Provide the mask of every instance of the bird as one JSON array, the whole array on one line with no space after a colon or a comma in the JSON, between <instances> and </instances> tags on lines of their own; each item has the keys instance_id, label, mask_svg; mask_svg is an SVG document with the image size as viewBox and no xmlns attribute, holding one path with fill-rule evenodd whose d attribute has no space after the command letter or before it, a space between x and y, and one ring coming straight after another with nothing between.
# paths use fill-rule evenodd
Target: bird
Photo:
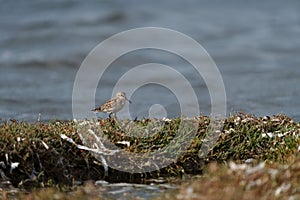
<instances>
[{"instance_id":1,"label":"bird","mask_svg":"<svg viewBox=\"0 0 300 200\"><path fill-rule=\"evenodd\" d=\"M118 92L115 97L107 101L102 105L99 107L92 110L90 111L98 112L102 112L107 113L109 114L109 118L111 118L111 115L114 114L115 114L122 109L125 105L125 104L127 100L130 104L131 102L126 96L125 92Z\"/></svg>"}]
</instances>

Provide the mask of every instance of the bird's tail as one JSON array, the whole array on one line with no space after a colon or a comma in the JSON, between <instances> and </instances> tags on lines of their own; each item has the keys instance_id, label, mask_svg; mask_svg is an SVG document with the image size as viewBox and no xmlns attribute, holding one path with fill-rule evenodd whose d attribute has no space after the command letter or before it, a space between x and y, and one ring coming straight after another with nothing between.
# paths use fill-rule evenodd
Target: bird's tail
<instances>
[{"instance_id":1,"label":"bird's tail","mask_svg":"<svg viewBox=\"0 0 300 200\"><path fill-rule=\"evenodd\" d=\"M101 110L101 108L94 108L96 109L92 109L91 111L96 112L100 112Z\"/></svg>"}]
</instances>

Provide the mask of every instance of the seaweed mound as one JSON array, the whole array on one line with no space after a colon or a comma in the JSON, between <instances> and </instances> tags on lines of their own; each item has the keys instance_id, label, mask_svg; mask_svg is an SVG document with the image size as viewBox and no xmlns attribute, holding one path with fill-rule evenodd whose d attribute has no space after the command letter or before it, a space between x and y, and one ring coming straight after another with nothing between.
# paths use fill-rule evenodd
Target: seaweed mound
<instances>
[{"instance_id":1,"label":"seaweed mound","mask_svg":"<svg viewBox=\"0 0 300 200\"><path fill-rule=\"evenodd\" d=\"M182 153L177 160L166 167L149 172L141 173L131 173L118 170L109 167L91 151L77 147L86 145L79 134L77 124L73 121L54 121L45 123L41 122L30 123L26 122L6 121L0 124L0 173L2 181L10 181L14 187L25 188L42 187L58 185L70 187L87 180L105 180L111 182L117 182L124 181L128 182L143 183L147 178L164 177L179 177L185 174L202 174L205 166L213 161L222 163L230 160L243 161L248 159L285 162L288 155L294 153L299 147L300 124L295 122L290 118L283 115L260 117L239 113L223 120L216 143L213 148L209 149L208 153L204 158L198 154L205 143L205 139L209 131L210 118L205 116L194 118L192 122L197 123L197 129L192 141ZM96 124L102 131L102 137L106 139L103 143L104 147L107 141L119 147L122 151L142 154L152 150L163 148L173 140L182 142L185 138L177 138L176 134L182 119L177 119L164 120L162 128L158 129L151 127L151 134L142 132L139 136L144 136L138 138L133 135L126 134L113 119L99 119ZM154 120L148 119L142 119L133 121L140 126L145 126ZM111 156L118 156L117 153ZM174 149L169 149L171 153ZM91 141L96 140L92 137Z\"/></svg>"}]
</instances>

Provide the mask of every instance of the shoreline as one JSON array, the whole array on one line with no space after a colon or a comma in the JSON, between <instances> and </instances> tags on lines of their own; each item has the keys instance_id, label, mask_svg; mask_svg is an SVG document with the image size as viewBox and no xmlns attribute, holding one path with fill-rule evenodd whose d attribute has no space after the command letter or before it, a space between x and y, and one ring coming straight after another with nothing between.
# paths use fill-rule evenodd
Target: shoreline
<instances>
[{"instance_id":1,"label":"shoreline","mask_svg":"<svg viewBox=\"0 0 300 200\"><path fill-rule=\"evenodd\" d=\"M160 178L166 179L173 178L181 178L187 176L205 176L209 167L215 163L221 166L232 161L239 164L251 160L256 163L264 162L281 164L287 162L291 155L299 151L300 145L300 123L284 115L278 115L270 117L255 117L251 115L239 113L226 118L217 141L205 158L199 158L199 151L207 132L210 118L203 116L197 118L198 127L196 135L188 148L177 160L166 167L152 172L142 173L130 173L108 168L108 174L106 174L105 167L91 152L82 149L60 137L64 134L78 144L84 145L78 134L73 121L34 122L34 123L11 121L6 121L0 125L0 159L1 163L0 170L3 182L5 181L11 187L23 190L31 190L35 188L58 188L62 191L73 191L77 186L89 181L103 180L112 183L124 182L128 183L149 184L149 180ZM144 153L150 150L162 148L176 138L176 131L181 120L176 118L165 121L162 129L155 132L149 137L142 139L127 135L118 128L112 119L99 119L98 123L103 130L104 136L124 151ZM152 120L145 119L134 121L141 126L147 125Z\"/></svg>"}]
</instances>

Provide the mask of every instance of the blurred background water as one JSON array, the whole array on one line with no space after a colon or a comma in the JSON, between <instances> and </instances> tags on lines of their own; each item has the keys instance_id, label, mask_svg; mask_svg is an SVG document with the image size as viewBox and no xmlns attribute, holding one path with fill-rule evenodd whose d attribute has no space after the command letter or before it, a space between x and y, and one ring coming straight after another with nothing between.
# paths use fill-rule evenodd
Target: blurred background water
<instances>
[{"instance_id":1,"label":"blurred background water","mask_svg":"<svg viewBox=\"0 0 300 200\"><path fill-rule=\"evenodd\" d=\"M19 1L15 0L0 0L0 117L5 119L14 118L20 120L36 121L40 112L42 120L55 119L72 119L72 90L75 77L81 63L91 50L99 43L113 34L133 28L149 26L163 27L176 30L188 35L196 40L204 47L214 60L222 75L226 88L228 113L243 111L257 115L271 115L281 113L287 114L296 120L300 120L300 1L296 0L285 1L277 0L252 1L248 0L210 1L189 0L149 1L128 0L130 1L54 0L50 1L40 0ZM99 83L95 101L97 106L109 98L117 79L124 73L132 67L150 62L155 62L173 65L188 77L196 91L199 101L200 109L203 114L210 114L210 98L205 84L184 61L173 55L153 50L144 50L126 55L114 62ZM131 98L133 103L130 107L132 117L147 116L149 108L154 104L160 104L164 106L168 117L178 116L180 111L176 97L166 88L156 85L146 85L137 90ZM177 81L170 80L171 84Z\"/></svg>"}]
</instances>

